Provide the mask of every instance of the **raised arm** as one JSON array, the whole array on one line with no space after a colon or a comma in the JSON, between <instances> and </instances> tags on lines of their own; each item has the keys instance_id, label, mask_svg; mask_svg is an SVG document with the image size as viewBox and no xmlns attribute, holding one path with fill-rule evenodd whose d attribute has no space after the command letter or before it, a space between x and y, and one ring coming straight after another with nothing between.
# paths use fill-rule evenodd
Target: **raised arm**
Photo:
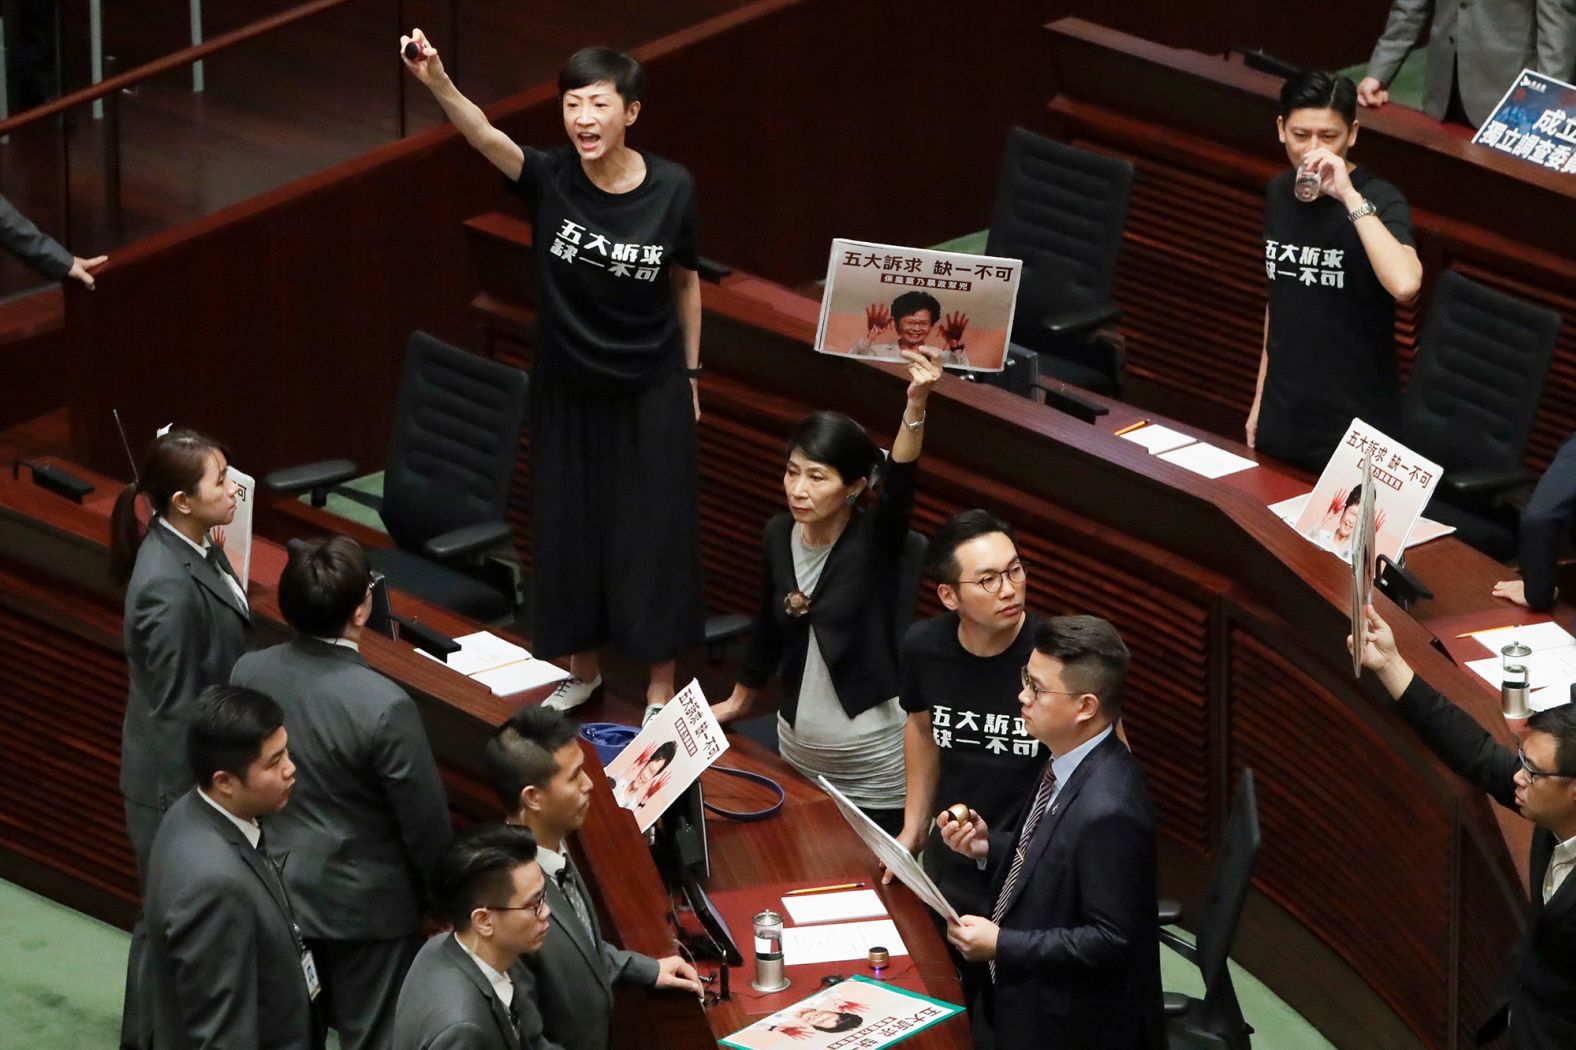
<instances>
[{"instance_id":1,"label":"raised arm","mask_svg":"<svg viewBox=\"0 0 1576 1050\"><path fill-rule=\"evenodd\" d=\"M927 346L921 352L904 350L902 355L908 363L910 380L907 390L902 422L891 450L891 458L894 463L908 463L918 459L923 445L924 424L929 394L943 373L940 363L940 351Z\"/></svg>"},{"instance_id":2,"label":"raised arm","mask_svg":"<svg viewBox=\"0 0 1576 1050\"><path fill-rule=\"evenodd\" d=\"M523 168L524 156L522 148L490 123L481 109L462 94L446 74L437 51L418 27L408 36L400 37L401 60L416 78L429 89L450 120L470 144L511 180L518 180ZM406 56L405 49L413 42L420 50L420 56L414 60Z\"/></svg>"}]
</instances>

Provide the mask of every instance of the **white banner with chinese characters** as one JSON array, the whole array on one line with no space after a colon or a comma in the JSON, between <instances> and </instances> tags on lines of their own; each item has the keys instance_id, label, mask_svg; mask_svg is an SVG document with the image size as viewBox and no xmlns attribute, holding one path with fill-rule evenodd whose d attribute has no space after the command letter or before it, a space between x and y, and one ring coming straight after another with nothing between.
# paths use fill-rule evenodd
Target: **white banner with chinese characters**
<instances>
[{"instance_id":1,"label":"white banner with chinese characters","mask_svg":"<svg viewBox=\"0 0 1576 1050\"><path fill-rule=\"evenodd\" d=\"M824 353L902 362L902 352L924 345L940 350L945 366L976 371L1002 371L1011 332L1022 265L1018 260L835 239L832 244L815 349Z\"/></svg>"},{"instance_id":2,"label":"white banner with chinese characters","mask_svg":"<svg viewBox=\"0 0 1576 1050\"><path fill-rule=\"evenodd\" d=\"M1355 417L1345 438L1332 455L1294 525L1299 533L1350 563L1359 535L1364 456L1371 460L1374 495L1373 507L1375 532L1373 552L1398 562L1407 539L1427 504L1442 473L1441 467Z\"/></svg>"},{"instance_id":3,"label":"white banner with chinese characters","mask_svg":"<svg viewBox=\"0 0 1576 1050\"><path fill-rule=\"evenodd\" d=\"M1532 70L1524 70L1515 80L1490 117L1475 134L1472 142L1519 158L1551 171L1570 173L1576 172L1576 87Z\"/></svg>"},{"instance_id":4,"label":"white banner with chinese characters","mask_svg":"<svg viewBox=\"0 0 1576 1050\"><path fill-rule=\"evenodd\" d=\"M618 805L633 812L642 833L650 829L672 803L730 746L697 681L693 680L646 723L637 736L605 767Z\"/></svg>"}]
</instances>

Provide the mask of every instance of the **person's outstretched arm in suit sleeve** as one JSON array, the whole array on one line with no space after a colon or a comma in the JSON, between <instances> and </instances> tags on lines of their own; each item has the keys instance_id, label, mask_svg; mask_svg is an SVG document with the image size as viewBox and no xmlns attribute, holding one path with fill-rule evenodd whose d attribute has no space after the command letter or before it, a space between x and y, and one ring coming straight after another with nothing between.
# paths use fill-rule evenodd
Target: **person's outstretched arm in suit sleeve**
<instances>
[{"instance_id":1,"label":"person's outstretched arm in suit sleeve","mask_svg":"<svg viewBox=\"0 0 1576 1050\"><path fill-rule=\"evenodd\" d=\"M1393 0L1385 27L1370 56L1365 77L1358 83L1358 102L1367 107L1381 107L1389 101L1388 86L1417 42L1433 5L1431 0Z\"/></svg>"},{"instance_id":2,"label":"person's outstretched arm in suit sleeve","mask_svg":"<svg viewBox=\"0 0 1576 1050\"><path fill-rule=\"evenodd\" d=\"M0 195L0 246L49 279L59 281L71 277L92 290L95 281L90 271L107 261L107 254L87 259L76 257L61 245L38 229L35 224L24 216L4 197Z\"/></svg>"},{"instance_id":3,"label":"person's outstretched arm in suit sleeve","mask_svg":"<svg viewBox=\"0 0 1576 1050\"><path fill-rule=\"evenodd\" d=\"M1515 776L1520 764L1516 754L1498 743L1480 724L1417 677L1408 663L1399 654L1391 628L1371 606L1366 610L1367 630L1361 657L1362 666L1372 671L1395 702L1395 709L1412 727L1428 747L1457 774L1477 785L1502 805L1517 810Z\"/></svg>"}]
</instances>

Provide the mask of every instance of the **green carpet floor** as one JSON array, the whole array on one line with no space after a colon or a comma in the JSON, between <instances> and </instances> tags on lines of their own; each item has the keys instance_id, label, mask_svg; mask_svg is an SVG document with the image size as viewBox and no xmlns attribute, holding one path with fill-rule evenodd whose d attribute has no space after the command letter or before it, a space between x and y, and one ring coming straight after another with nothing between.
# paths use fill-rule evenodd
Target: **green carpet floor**
<instances>
[{"instance_id":1,"label":"green carpet floor","mask_svg":"<svg viewBox=\"0 0 1576 1050\"><path fill-rule=\"evenodd\" d=\"M112 1050L118 1039L129 935L12 884L0 881L0 1050ZM1256 1044L1276 1050L1327 1050L1332 1045L1255 979L1232 963L1233 978L1249 1022L1257 1029ZM1162 949L1163 985L1170 990L1202 994L1198 972L1174 954Z\"/></svg>"}]
</instances>

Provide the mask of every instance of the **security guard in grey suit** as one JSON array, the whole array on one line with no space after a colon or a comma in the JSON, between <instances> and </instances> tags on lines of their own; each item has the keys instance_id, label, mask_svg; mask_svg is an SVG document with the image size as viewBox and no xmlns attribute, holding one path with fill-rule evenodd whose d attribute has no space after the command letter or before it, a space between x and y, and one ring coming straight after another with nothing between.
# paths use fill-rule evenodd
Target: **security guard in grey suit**
<instances>
[{"instance_id":1,"label":"security guard in grey suit","mask_svg":"<svg viewBox=\"0 0 1576 1050\"><path fill-rule=\"evenodd\" d=\"M119 493L112 515L111 573L125 584L123 634L129 684L122 734L120 786L124 799L128 833L141 881L146 879L150 851L164 811L191 788L194 779L186 759L186 736L195 700L205 687L227 683L236 660L249 648L253 627L247 599L221 547L214 543L210 532L233 521L237 492L221 445L189 430L175 429L153 441L137 468L138 480ZM145 926L137 922L129 953L122 1046L147 1047L149 1022L137 1010L143 998L135 984L145 940ZM145 499L153 515L144 534L137 517L138 499Z\"/></svg>"},{"instance_id":2,"label":"security guard in grey suit","mask_svg":"<svg viewBox=\"0 0 1576 1050\"><path fill-rule=\"evenodd\" d=\"M312 961L291 918L290 905L257 818L287 804L294 776L280 707L261 693L225 685L206 690L193 716L187 750L198 785L175 802L164 818L151 850L144 902L148 936L143 985L152 1000L152 1044L155 1050L194 1050L199 1047L255 1047L259 1050L309 1050L315 1043L310 1001L314 991Z\"/></svg>"},{"instance_id":3,"label":"security guard in grey suit","mask_svg":"<svg viewBox=\"0 0 1576 1050\"><path fill-rule=\"evenodd\" d=\"M398 998L394 1024L394 1050L557 1050L543 1038L541 1018L531 997L522 959L539 950L548 930L551 913L532 835L526 829L504 825L477 825L459 834L441 856L432 874L432 905L435 916L455 928L432 938L420 949Z\"/></svg>"},{"instance_id":4,"label":"security guard in grey suit","mask_svg":"<svg viewBox=\"0 0 1576 1050\"><path fill-rule=\"evenodd\" d=\"M1522 69L1528 68L1568 82L1576 59L1576 0L1393 0L1386 26L1369 59L1367 75L1359 85L1359 102L1374 106L1388 100L1387 87L1418 40L1425 21L1430 21L1423 109L1436 120L1460 118L1448 113L1454 89L1467 121L1476 128L1486 121Z\"/></svg>"},{"instance_id":5,"label":"security guard in grey suit","mask_svg":"<svg viewBox=\"0 0 1576 1050\"><path fill-rule=\"evenodd\" d=\"M609 1046L614 983L685 990L699 995L702 989L693 966L676 956L659 959L615 947L603 939L593 900L568 851L566 839L584 823L592 790L575 724L557 710L529 705L515 714L489 741L484 756L488 774L512 822L528 827L534 833L554 920L540 951L528 957L525 963L542 1016L545 1037L565 1050L607 1050Z\"/></svg>"},{"instance_id":6,"label":"security guard in grey suit","mask_svg":"<svg viewBox=\"0 0 1576 1050\"><path fill-rule=\"evenodd\" d=\"M391 1045L394 1007L405 973L421 944L422 886L451 835L444 789L414 702L398 685L369 668L359 652L359 639L372 610L370 566L360 545L344 536L296 547L279 579L278 600L285 619L299 633L295 640L240 658L231 680L276 697L285 713L298 774L291 806L264 821L276 855L289 857L282 871L300 925L316 959L324 990L319 1006L326 1025L337 1030L343 1050L386 1050Z\"/></svg>"}]
</instances>

